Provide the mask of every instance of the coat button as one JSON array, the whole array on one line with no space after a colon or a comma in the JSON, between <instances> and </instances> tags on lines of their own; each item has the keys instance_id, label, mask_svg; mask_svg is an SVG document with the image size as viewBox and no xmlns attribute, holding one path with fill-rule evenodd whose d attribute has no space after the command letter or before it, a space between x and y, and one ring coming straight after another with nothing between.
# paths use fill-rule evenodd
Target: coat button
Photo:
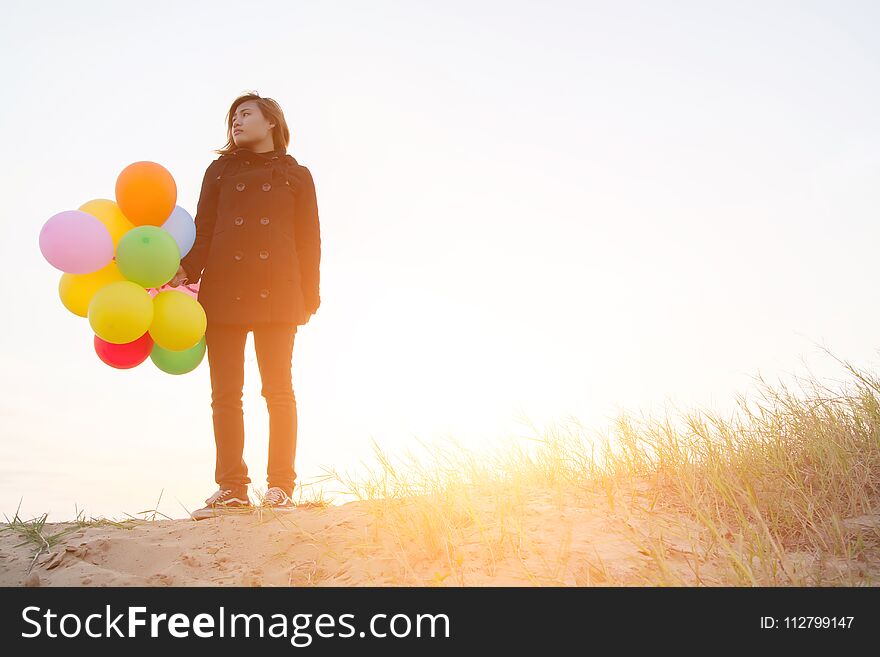
<instances>
[{"instance_id":1,"label":"coat button","mask_svg":"<svg viewBox=\"0 0 880 657\"><path fill-rule=\"evenodd\" d=\"M262 289L260 292L260 296L263 298L267 298L269 294L269 290L267 289Z\"/></svg>"},{"instance_id":2,"label":"coat button","mask_svg":"<svg viewBox=\"0 0 880 657\"><path fill-rule=\"evenodd\" d=\"M259 254L260 258L266 260L269 256L269 254L268 250L261 250Z\"/></svg>"},{"instance_id":3,"label":"coat button","mask_svg":"<svg viewBox=\"0 0 880 657\"><path fill-rule=\"evenodd\" d=\"M240 216L239 216L235 218L234 223L237 225L242 225L244 220L244 218Z\"/></svg>"},{"instance_id":4,"label":"coat button","mask_svg":"<svg viewBox=\"0 0 880 657\"><path fill-rule=\"evenodd\" d=\"M249 166L250 163L251 162L246 160L245 163L246 164L248 164Z\"/></svg>"},{"instance_id":5,"label":"coat button","mask_svg":"<svg viewBox=\"0 0 880 657\"><path fill-rule=\"evenodd\" d=\"M267 225L269 222L269 218L264 216L265 217L261 217L260 222L263 225Z\"/></svg>"},{"instance_id":6,"label":"coat button","mask_svg":"<svg viewBox=\"0 0 880 657\"><path fill-rule=\"evenodd\" d=\"M262 185L262 190L265 191L269 191L271 188L271 184L267 182Z\"/></svg>"},{"instance_id":7,"label":"coat button","mask_svg":"<svg viewBox=\"0 0 880 657\"><path fill-rule=\"evenodd\" d=\"M245 188L245 184L246 183L240 182L236 184L236 190L239 191L243 191Z\"/></svg>"},{"instance_id":8,"label":"coat button","mask_svg":"<svg viewBox=\"0 0 880 657\"><path fill-rule=\"evenodd\" d=\"M234 258L237 262L238 261L242 260L243 256L243 255L241 251L236 251L234 255Z\"/></svg>"},{"instance_id":9,"label":"coat button","mask_svg":"<svg viewBox=\"0 0 880 657\"><path fill-rule=\"evenodd\" d=\"M239 296L234 297L235 301L240 301L241 297Z\"/></svg>"}]
</instances>

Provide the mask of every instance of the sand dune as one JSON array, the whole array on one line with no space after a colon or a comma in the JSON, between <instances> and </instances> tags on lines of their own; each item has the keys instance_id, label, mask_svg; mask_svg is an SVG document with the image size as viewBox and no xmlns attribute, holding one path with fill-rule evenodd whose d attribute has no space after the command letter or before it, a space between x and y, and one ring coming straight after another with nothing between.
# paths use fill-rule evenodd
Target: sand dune
<instances>
[{"instance_id":1,"label":"sand dune","mask_svg":"<svg viewBox=\"0 0 880 657\"><path fill-rule=\"evenodd\" d=\"M647 526L618 501L613 510L605 494L573 489L561 498L558 492L535 492L519 506L518 516L497 519L520 527L483 526L497 501L486 498L477 523L463 517L456 545L441 546L433 552L417 532L396 534L380 521L379 501L363 501L321 508L299 508L282 515L264 511L237 517L226 516L202 521L182 520L133 521L125 528L104 525L80 527L37 558L29 574L28 570L37 548L33 542L22 546L23 538L11 531L0 533L0 584L8 586L197 586L250 585L254 586L387 585L568 585L639 584L658 579L648 540ZM687 560L697 554L689 537L677 534L682 526L690 526L696 540L700 528L681 517L664 525L655 514L650 525L669 529L660 540L667 550L665 563L691 584L697 581ZM45 536L72 526L64 523L45 524ZM711 583L713 566L703 564L702 583ZM400 501L394 513L405 514L407 501ZM423 511L415 499L411 502L413 515Z\"/></svg>"}]
</instances>

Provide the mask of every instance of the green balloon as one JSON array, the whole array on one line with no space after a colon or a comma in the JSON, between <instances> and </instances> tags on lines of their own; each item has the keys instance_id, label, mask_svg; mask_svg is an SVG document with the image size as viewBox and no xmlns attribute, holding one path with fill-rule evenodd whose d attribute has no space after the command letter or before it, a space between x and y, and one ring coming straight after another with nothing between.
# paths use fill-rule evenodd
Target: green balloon
<instances>
[{"instance_id":1,"label":"green balloon","mask_svg":"<svg viewBox=\"0 0 880 657\"><path fill-rule=\"evenodd\" d=\"M195 369L202 361L206 351L206 342L204 334L199 342L191 348L179 351L168 350L154 343L150 354L151 361L161 370L170 374L185 374Z\"/></svg>"},{"instance_id":2,"label":"green balloon","mask_svg":"<svg viewBox=\"0 0 880 657\"><path fill-rule=\"evenodd\" d=\"M159 287L170 281L180 266L180 252L176 241L168 231L160 227L148 225L142 225L128 230L119 241L116 248L116 263L121 273L129 280L147 288Z\"/></svg>"}]
</instances>

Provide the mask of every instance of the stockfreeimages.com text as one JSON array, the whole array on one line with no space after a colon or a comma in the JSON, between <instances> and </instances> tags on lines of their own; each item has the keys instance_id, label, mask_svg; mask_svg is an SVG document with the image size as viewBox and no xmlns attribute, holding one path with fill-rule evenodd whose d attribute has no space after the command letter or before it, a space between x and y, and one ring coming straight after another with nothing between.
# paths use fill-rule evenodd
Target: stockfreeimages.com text
<instances>
[{"instance_id":1,"label":"stockfreeimages.com text","mask_svg":"<svg viewBox=\"0 0 880 657\"><path fill-rule=\"evenodd\" d=\"M243 637L256 637L289 638L291 646L306 647L312 643L313 638L388 637L400 638L413 636L429 638L450 637L450 618L445 614L417 614L412 618L406 614L374 614L365 629L359 631L350 621L354 619L354 614L319 614L312 620L314 613L301 613L290 616L277 612L266 618L260 613L227 613L222 605L215 614L199 613L192 618L185 613L147 613L147 607L133 605L117 615L107 604L104 613L92 613L83 619L77 614L61 614L35 606L24 607L22 617L30 630L21 632L24 639L44 636L55 638L72 638L83 635L94 638L111 637L128 638L170 636L176 638L185 638L193 635L202 638Z\"/></svg>"}]
</instances>

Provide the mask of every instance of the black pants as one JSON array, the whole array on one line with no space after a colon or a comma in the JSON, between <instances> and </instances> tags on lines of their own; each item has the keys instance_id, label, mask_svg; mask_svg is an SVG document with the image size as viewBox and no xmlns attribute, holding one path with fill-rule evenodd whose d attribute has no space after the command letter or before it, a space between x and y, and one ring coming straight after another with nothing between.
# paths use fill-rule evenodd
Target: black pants
<instances>
[{"instance_id":1,"label":"black pants","mask_svg":"<svg viewBox=\"0 0 880 657\"><path fill-rule=\"evenodd\" d=\"M244 354L248 332L253 330L255 347L262 384L262 394L266 400L269 417L269 443L267 477L269 487L278 486L292 496L296 474L294 467L297 431L296 403L292 385L292 351L297 326L287 324L257 324L251 327L213 324L209 322L205 334L212 389L213 423L216 447L215 480L221 487L244 493L251 482L243 457L244 441L244 424L242 400L244 377Z\"/></svg>"}]
</instances>

